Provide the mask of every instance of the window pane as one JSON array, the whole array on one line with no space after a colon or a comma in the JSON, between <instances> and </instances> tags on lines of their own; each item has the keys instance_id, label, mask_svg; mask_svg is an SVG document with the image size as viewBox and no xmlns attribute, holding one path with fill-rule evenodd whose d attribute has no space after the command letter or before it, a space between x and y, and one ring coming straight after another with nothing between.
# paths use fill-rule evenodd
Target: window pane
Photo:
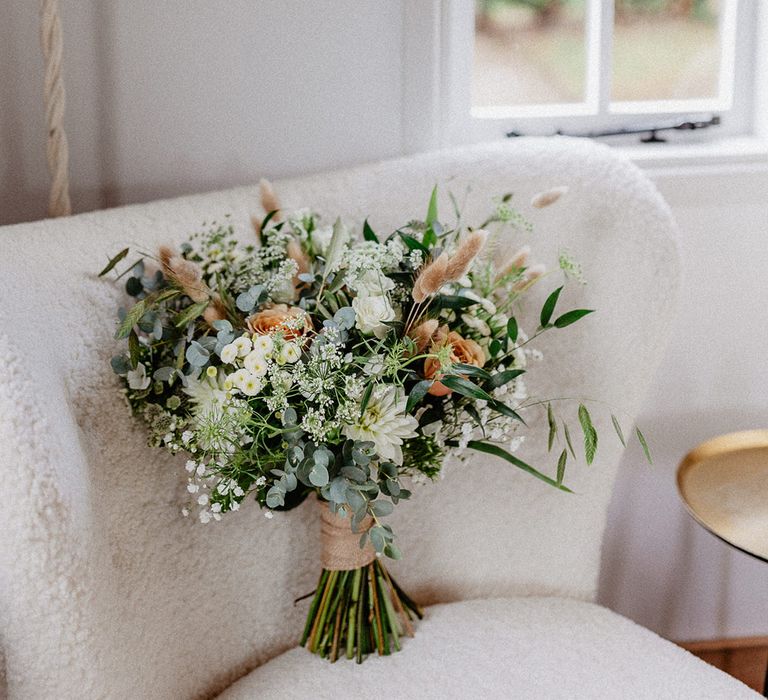
<instances>
[{"instance_id":1,"label":"window pane","mask_svg":"<svg viewBox=\"0 0 768 700\"><path fill-rule=\"evenodd\" d=\"M720 56L718 25L721 3L717 0L615 0L612 98L617 101L674 100L718 97L718 83Z\"/></svg>"},{"instance_id":2,"label":"window pane","mask_svg":"<svg viewBox=\"0 0 768 700\"><path fill-rule=\"evenodd\" d=\"M585 32L585 0L476 0L474 70L472 90L472 104L476 107L519 105L545 103L580 102L584 100L586 67Z\"/></svg>"}]
</instances>

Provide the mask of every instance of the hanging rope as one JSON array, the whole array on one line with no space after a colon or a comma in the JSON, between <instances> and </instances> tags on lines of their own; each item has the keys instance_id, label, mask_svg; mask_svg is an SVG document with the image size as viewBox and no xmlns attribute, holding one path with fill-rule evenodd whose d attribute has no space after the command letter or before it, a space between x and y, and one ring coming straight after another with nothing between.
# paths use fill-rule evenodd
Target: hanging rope
<instances>
[{"instance_id":1,"label":"hanging rope","mask_svg":"<svg viewBox=\"0 0 768 700\"><path fill-rule=\"evenodd\" d=\"M47 130L47 155L48 167L52 180L48 208L49 217L66 216L72 214L69 193L68 158L68 145L63 123L65 107L65 91L61 72L62 58L62 35L58 7L58 0L42 0L41 13L41 41L45 66L45 77L44 96Z\"/></svg>"}]
</instances>

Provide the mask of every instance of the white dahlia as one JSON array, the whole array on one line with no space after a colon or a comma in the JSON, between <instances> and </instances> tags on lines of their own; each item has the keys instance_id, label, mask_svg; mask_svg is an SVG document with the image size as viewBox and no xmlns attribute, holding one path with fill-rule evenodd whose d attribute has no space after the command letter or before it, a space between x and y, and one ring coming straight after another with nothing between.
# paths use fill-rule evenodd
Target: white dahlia
<instances>
[{"instance_id":1,"label":"white dahlia","mask_svg":"<svg viewBox=\"0 0 768 700\"><path fill-rule=\"evenodd\" d=\"M391 385L381 385L373 391L366 409L356 423L344 426L345 437L356 440L373 442L376 451L382 460L388 460L401 465L403 458L401 446L404 440L416 436L415 429L419 422L413 417L405 413L407 399L400 390Z\"/></svg>"}]
</instances>

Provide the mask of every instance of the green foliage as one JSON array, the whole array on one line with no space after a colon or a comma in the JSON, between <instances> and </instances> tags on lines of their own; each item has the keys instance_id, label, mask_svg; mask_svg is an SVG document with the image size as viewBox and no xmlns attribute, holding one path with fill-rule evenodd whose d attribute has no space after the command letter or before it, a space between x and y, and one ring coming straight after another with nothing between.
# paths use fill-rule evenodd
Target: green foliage
<instances>
[{"instance_id":1,"label":"green foliage","mask_svg":"<svg viewBox=\"0 0 768 700\"><path fill-rule=\"evenodd\" d=\"M108 261L107 265L98 273L98 276L101 277L105 275L115 268L115 266L127 256L129 252L129 248L125 248Z\"/></svg>"},{"instance_id":2,"label":"green foliage","mask_svg":"<svg viewBox=\"0 0 768 700\"><path fill-rule=\"evenodd\" d=\"M563 287L561 286L551 293L546 300L542 308L540 315L540 324L542 328L546 328L549 324L555 309L558 299Z\"/></svg>"},{"instance_id":3,"label":"green foliage","mask_svg":"<svg viewBox=\"0 0 768 700\"><path fill-rule=\"evenodd\" d=\"M649 447L645 437L641 431L637 426L636 428L636 435L639 442L644 452L646 458L649 464L653 464L653 461Z\"/></svg>"},{"instance_id":4,"label":"green foliage","mask_svg":"<svg viewBox=\"0 0 768 700\"><path fill-rule=\"evenodd\" d=\"M452 196L457 222L454 229L438 220L438 187L432 190L424 221L414 220L384 236L373 231L367 219L354 229L363 240L355 242L338 217L332 227L320 224L313 213L283 211L279 222L272 211L261 222L261 247L238 244L232 225L212 223L181 246L179 254L209 290L220 320L206 321L208 300L195 303L178 285L142 258L122 272L132 304L121 313L117 336L128 341L110 365L124 379L126 396L134 411L147 421L151 444L188 455L190 493L206 495L202 516L217 520L250 499L271 510L288 510L314 492L333 512L349 514L351 528L383 555L399 559L394 532L386 520L400 502L411 497L404 477L436 478L449 451L461 460L473 452L496 457L549 486L568 492L564 479L569 452L576 459L567 425L556 418L553 398L529 397L523 377L527 358L536 359L534 341L541 332L568 327L593 311L582 308L556 314L562 286L550 293L539 313L540 327L526 334L524 299L526 262L507 274L499 271L505 261L479 255L459 280L449 279L423 302L414 303L414 281L427 264L444 251L451 260L469 231ZM553 478L514 454L515 439L526 436L526 412L546 403L549 452L564 434ZM529 225L503 195L485 224L496 230L527 231ZM587 464L594 462L598 435L584 403L578 406ZM275 325L268 335L254 334L249 315L273 309ZM127 258L127 248L109 262L104 275ZM620 440L625 441L616 417L611 417ZM637 436L650 460L647 444L638 430Z\"/></svg>"},{"instance_id":5,"label":"green foliage","mask_svg":"<svg viewBox=\"0 0 768 700\"><path fill-rule=\"evenodd\" d=\"M505 450L497 445L479 441L470 441L467 446L471 449L498 457L504 460L540 480L559 489L571 493L570 489L543 474L534 468Z\"/></svg>"},{"instance_id":6,"label":"green foliage","mask_svg":"<svg viewBox=\"0 0 768 700\"><path fill-rule=\"evenodd\" d=\"M578 416L584 438L584 447L585 457L587 464L592 464L597 450L598 436L593 424L588 410L584 404L580 404L578 410Z\"/></svg>"},{"instance_id":7,"label":"green foliage","mask_svg":"<svg viewBox=\"0 0 768 700\"><path fill-rule=\"evenodd\" d=\"M622 446L626 447L626 441L622 430L619 422L615 415L611 414L611 418L614 429L622 445Z\"/></svg>"}]
</instances>

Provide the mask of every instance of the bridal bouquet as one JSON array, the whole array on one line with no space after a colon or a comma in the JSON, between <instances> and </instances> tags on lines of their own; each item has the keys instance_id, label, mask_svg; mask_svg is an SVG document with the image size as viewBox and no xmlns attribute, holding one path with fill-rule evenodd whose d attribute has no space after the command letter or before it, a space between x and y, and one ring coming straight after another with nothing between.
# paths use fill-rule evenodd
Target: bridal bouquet
<instances>
[{"instance_id":1,"label":"bridal bouquet","mask_svg":"<svg viewBox=\"0 0 768 700\"><path fill-rule=\"evenodd\" d=\"M379 555L400 558L394 530L385 520L399 502L411 497L412 484L437 478L449 457L459 460L473 451L493 455L553 487L568 492L563 482L567 460L576 457L567 424L541 396L532 401L524 380L528 361L539 356L528 344L541 333L564 329L591 312L585 309L558 310L560 285L545 299L537 328L527 335L515 316L522 296L546 276L542 265L530 265L528 247L506 255L509 230L521 232L531 227L503 196L481 227L463 225L458 205L452 226L438 219L436 190L423 220L413 220L382 237L366 221L352 228L338 219L329 226L310 210L283 213L268 182L262 182L262 202L267 214L241 244L231 224L212 225L176 249L165 247L130 264L120 276L133 303L120 311L117 338L127 339L127 349L111 360L132 410L146 422L152 445L185 455L189 501L182 512L208 524L239 510L247 499L256 501L268 515L297 505L314 492L322 506L322 571L300 643L333 661L341 655L361 661L368 653L397 651L421 611L390 576ZM529 410L547 411L550 450L560 426L565 441L552 476L538 470L514 454L525 436L524 414ZM581 403L576 412L588 464L594 456L598 439L587 408ZM565 254L559 261L566 277L580 277L578 266ZM553 202L563 190L552 190L533 201L540 207ZM125 248L100 273L106 275L129 255Z\"/></svg>"}]
</instances>

